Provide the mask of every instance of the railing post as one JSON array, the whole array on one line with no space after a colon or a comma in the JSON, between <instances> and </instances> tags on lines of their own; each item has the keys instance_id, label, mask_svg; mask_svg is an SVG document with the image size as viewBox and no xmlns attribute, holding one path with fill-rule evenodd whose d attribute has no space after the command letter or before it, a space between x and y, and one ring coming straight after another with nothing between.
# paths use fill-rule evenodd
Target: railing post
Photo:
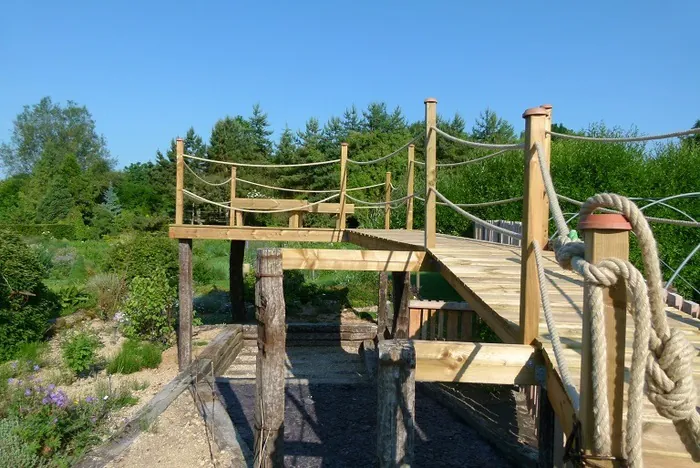
<instances>
[{"instance_id":1,"label":"railing post","mask_svg":"<svg viewBox=\"0 0 700 468\"><path fill-rule=\"evenodd\" d=\"M627 296L625 282L619 282L615 286L604 291L604 312L606 347L608 404L610 412L611 454L603 454L622 459L626 456L623 451L623 426L626 320ZM629 260L629 233L631 226L624 216L617 214L597 214L589 216L578 225L583 233L585 244L585 260L594 264L606 258L617 258L621 260ZM593 447L593 434L594 426L593 405L591 337L591 305L589 301L588 285L584 284L583 326L582 339L581 393L580 412L584 449L590 452ZM610 463L601 466L621 466Z\"/></svg>"},{"instance_id":2,"label":"railing post","mask_svg":"<svg viewBox=\"0 0 700 468\"><path fill-rule=\"evenodd\" d=\"M345 212L346 198L347 172L348 143L344 142L341 145L340 172L340 189L339 200L340 208L336 225L338 230L344 230L346 226L346 216Z\"/></svg>"},{"instance_id":3,"label":"railing post","mask_svg":"<svg viewBox=\"0 0 700 468\"><path fill-rule=\"evenodd\" d=\"M548 210L546 204L546 195L535 144L543 144L545 135L545 123L547 112L544 108L537 107L526 110L523 115L525 119L524 176L524 186L521 269L520 314L520 342L524 344L531 344L538 334L541 301L540 297L536 262L532 244L533 240L537 240L543 248L547 240L543 235L543 226L548 218Z\"/></svg>"},{"instance_id":4,"label":"railing post","mask_svg":"<svg viewBox=\"0 0 700 468\"><path fill-rule=\"evenodd\" d=\"M175 215L175 224L179 225L183 224L184 216L184 197L183 193L184 185L184 140L180 138L176 138L176 198Z\"/></svg>"},{"instance_id":5,"label":"railing post","mask_svg":"<svg viewBox=\"0 0 700 468\"><path fill-rule=\"evenodd\" d=\"M545 131L543 147L544 157L547 170L550 170L551 156L551 135L547 132L551 131L552 121L552 110L553 106L550 104L544 104L540 106L547 112L545 120ZM546 208L547 206L546 216L543 217L543 226L541 247L544 249L547 244L549 237L549 200L547 195L545 193L544 201Z\"/></svg>"},{"instance_id":6,"label":"railing post","mask_svg":"<svg viewBox=\"0 0 700 468\"><path fill-rule=\"evenodd\" d=\"M385 217L384 222L384 229L389 231L390 227L391 209L390 205L391 199L391 172L386 172L385 181L385 198L384 213Z\"/></svg>"},{"instance_id":7,"label":"railing post","mask_svg":"<svg viewBox=\"0 0 700 468\"><path fill-rule=\"evenodd\" d=\"M407 204L406 229L409 230L413 230L413 220L414 200L412 196L414 193L414 189L415 145L411 144L408 148L408 163L407 186L407 197L408 195Z\"/></svg>"},{"instance_id":8,"label":"railing post","mask_svg":"<svg viewBox=\"0 0 700 468\"><path fill-rule=\"evenodd\" d=\"M433 98L427 98L425 102L425 166L426 194L425 192L425 248L431 248L435 246L436 228L436 197L432 189L436 189L436 155L437 133L431 129L437 125L437 109L436 111L437 100Z\"/></svg>"},{"instance_id":9,"label":"railing post","mask_svg":"<svg viewBox=\"0 0 700 468\"><path fill-rule=\"evenodd\" d=\"M192 239L178 239L179 265L178 297L179 301L179 315L177 341L178 347L178 362L180 371L184 370L191 362L192 354L192 329L193 307L193 273L192 250Z\"/></svg>"},{"instance_id":10,"label":"railing post","mask_svg":"<svg viewBox=\"0 0 700 468\"><path fill-rule=\"evenodd\" d=\"M229 222L229 226L236 226L236 220L237 212L233 209L234 205L234 201L236 197L236 177L237 177L236 173L237 171L235 166L232 166L231 169L230 194L230 199Z\"/></svg>"}]
</instances>

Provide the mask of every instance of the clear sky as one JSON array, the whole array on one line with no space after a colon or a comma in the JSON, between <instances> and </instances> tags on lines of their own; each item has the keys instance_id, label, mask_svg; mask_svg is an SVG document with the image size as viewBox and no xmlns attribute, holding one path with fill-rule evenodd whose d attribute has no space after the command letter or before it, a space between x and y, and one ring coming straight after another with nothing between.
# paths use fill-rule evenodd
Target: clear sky
<instances>
[{"instance_id":1,"label":"clear sky","mask_svg":"<svg viewBox=\"0 0 700 468\"><path fill-rule=\"evenodd\" d=\"M424 97L437 97L439 113L450 117L457 111L471 124L482 109L490 107L521 130L523 109L545 103L554 104L554 121L577 129L597 120L627 128L634 124L646 134L689 128L700 115L700 62L697 54L700 6L698 0L636 1L381 1L198 1L153 0L131 1L91 0L77 1L1 0L0 5L0 142L9 138L13 119L25 104L34 104L47 95L58 101L74 100L89 107L119 166L148 159L191 126L207 140L214 122L225 115L249 115L253 103L261 103L277 135L286 124L299 129L310 115L324 121L354 103L362 109L371 101L385 101L390 108L399 105L410 120L422 119Z\"/></svg>"}]
</instances>

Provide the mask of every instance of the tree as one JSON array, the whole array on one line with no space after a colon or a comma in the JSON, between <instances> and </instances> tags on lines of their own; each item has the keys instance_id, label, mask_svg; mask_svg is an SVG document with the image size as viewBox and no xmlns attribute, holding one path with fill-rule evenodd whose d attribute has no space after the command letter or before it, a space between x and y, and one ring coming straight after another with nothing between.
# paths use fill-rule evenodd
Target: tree
<instances>
[{"instance_id":1,"label":"tree","mask_svg":"<svg viewBox=\"0 0 700 468\"><path fill-rule=\"evenodd\" d=\"M494 143L504 143L516 140L516 136L512 125L505 120L497 116L495 112L487 108L476 120L474 127L472 129L472 138L480 141Z\"/></svg>"},{"instance_id":2,"label":"tree","mask_svg":"<svg viewBox=\"0 0 700 468\"><path fill-rule=\"evenodd\" d=\"M68 216L75 204L74 200L64 181L57 179L48 187L45 195L39 204L37 211L37 221L45 223L55 223L63 220Z\"/></svg>"},{"instance_id":3,"label":"tree","mask_svg":"<svg viewBox=\"0 0 700 468\"><path fill-rule=\"evenodd\" d=\"M117 194L111 182L109 186L105 193L104 198L105 199L103 205L105 209L115 217L120 215L122 208Z\"/></svg>"},{"instance_id":4,"label":"tree","mask_svg":"<svg viewBox=\"0 0 700 468\"><path fill-rule=\"evenodd\" d=\"M343 127L346 134L353 132L360 132L362 129L361 121L360 119L355 105L353 105L348 109L346 109L343 115L342 122Z\"/></svg>"},{"instance_id":5,"label":"tree","mask_svg":"<svg viewBox=\"0 0 700 468\"><path fill-rule=\"evenodd\" d=\"M272 143L269 139L273 132L269 129L268 114L263 112L259 104L255 104L253 107L253 114L249 119L250 126L252 131L253 141L256 150L262 158L268 158L272 153Z\"/></svg>"}]
</instances>

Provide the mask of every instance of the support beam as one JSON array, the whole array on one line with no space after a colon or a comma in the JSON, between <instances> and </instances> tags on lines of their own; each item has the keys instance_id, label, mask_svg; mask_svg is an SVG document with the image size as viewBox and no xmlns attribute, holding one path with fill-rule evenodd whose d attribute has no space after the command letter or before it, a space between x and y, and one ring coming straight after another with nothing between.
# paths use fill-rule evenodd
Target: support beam
<instances>
[{"instance_id":1,"label":"support beam","mask_svg":"<svg viewBox=\"0 0 700 468\"><path fill-rule=\"evenodd\" d=\"M377 312L377 335L379 339L387 338L391 337L391 332L388 317L388 273L384 271L379 273L379 282Z\"/></svg>"},{"instance_id":2,"label":"support beam","mask_svg":"<svg viewBox=\"0 0 700 468\"><path fill-rule=\"evenodd\" d=\"M519 343L530 344L537 336L539 328L540 305L541 305L536 264L532 241L537 240L543 249L548 239L543 235L542 227L548 219L548 209L546 203L546 195L541 173L536 147L536 143L543 144L545 135L545 125L547 110L538 107L526 110L523 116L525 120L525 156L522 246L519 334Z\"/></svg>"},{"instance_id":3,"label":"support beam","mask_svg":"<svg viewBox=\"0 0 700 468\"><path fill-rule=\"evenodd\" d=\"M409 322L410 318L409 309L409 303L411 298L410 281L410 272L402 272L394 271L392 275L393 314L392 335L394 338L403 339L409 338Z\"/></svg>"},{"instance_id":4,"label":"support beam","mask_svg":"<svg viewBox=\"0 0 700 468\"><path fill-rule=\"evenodd\" d=\"M235 206L236 192L237 170L236 166L232 166L231 169L230 194L230 205L231 209L229 211L229 226L236 226L236 220L237 212L232 208Z\"/></svg>"},{"instance_id":5,"label":"support beam","mask_svg":"<svg viewBox=\"0 0 700 468\"><path fill-rule=\"evenodd\" d=\"M385 179L385 194L384 217L384 230L390 230L391 212L391 208L390 204L391 200L391 172L386 172Z\"/></svg>"},{"instance_id":6,"label":"support beam","mask_svg":"<svg viewBox=\"0 0 700 468\"><path fill-rule=\"evenodd\" d=\"M559 438L555 439L556 420L554 411L547 395L547 391L545 387L541 387L539 391L537 422L537 430L539 458L538 467L543 468L554 468L555 454L555 441Z\"/></svg>"},{"instance_id":7,"label":"support beam","mask_svg":"<svg viewBox=\"0 0 700 468\"><path fill-rule=\"evenodd\" d=\"M184 370L192 361L192 328L193 306L193 286L192 263L192 239L180 239L178 243L179 257L179 313L178 336L178 362L180 371Z\"/></svg>"},{"instance_id":8,"label":"support beam","mask_svg":"<svg viewBox=\"0 0 700 468\"><path fill-rule=\"evenodd\" d=\"M426 184L425 203L425 240L424 242L426 249L435 247L436 229L436 194L430 189L436 189L436 156L437 134L431 128L437 125L437 109L436 111L437 100L433 98L428 98L425 101L425 177Z\"/></svg>"},{"instance_id":9,"label":"support beam","mask_svg":"<svg viewBox=\"0 0 700 468\"><path fill-rule=\"evenodd\" d=\"M184 218L184 195L183 191L184 187L184 140L181 138L176 138L176 198L175 215L175 225L182 225Z\"/></svg>"},{"instance_id":10,"label":"support beam","mask_svg":"<svg viewBox=\"0 0 700 468\"><path fill-rule=\"evenodd\" d=\"M169 237L179 239L206 239L274 241L281 242L287 241L308 242L341 242L345 240L346 231L338 231L334 229L287 228L271 227L238 227L232 228L228 226L199 226L195 227L170 225Z\"/></svg>"},{"instance_id":11,"label":"support beam","mask_svg":"<svg viewBox=\"0 0 700 468\"><path fill-rule=\"evenodd\" d=\"M242 323L246 321L246 314L244 292L244 279L243 268L245 249L245 241L233 240L230 243L229 268L229 295L232 311L232 319L234 323Z\"/></svg>"},{"instance_id":12,"label":"support beam","mask_svg":"<svg viewBox=\"0 0 700 468\"><path fill-rule=\"evenodd\" d=\"M410 198L407 199L407 207L406 230L413 230L413 222L414 200L411 196L414 194L414 180L415 158L415 145L411 144L408 148L408 162L407 185L407 194Z\"/></svg>"},{"instance_id":13,"label":"support beam","mask_svg":"<svg viewBox=\"0 0 700 468\"><path fill-rule=\"evenodd\" d=\"M347 172L348 143L344 142L341 145L340 178L339 212L336 226L338 230L343 230L346 226L346 200Z\"/></svg>"},{"instance_id":14,"label":"support beam","mask_svg":"<svg viewBox=\"0 0 700 468\"><path fill-rule=\"evenodd\" d=\"M285 326L285 306L283 290L283 273L281 252L277 249L259 249L257 254L256 309L256 316L258 323L258 349L256 361L256 395L254 419L254 444L255 466L266 468L277 468L283 466L284 415L285 397L284 390L286 369L285 364L286 331Z\"/></svg>"},{"instance_id":15,"label":"support beam","mask_svg":"<svg viewBox=\"0 0 700 468\"><path fill-rule=\"evenodd\" d=\"M621 281L615 287L604 290L604 313L605 327L608 399L610 414L611 453L598 455L610 455L624 460L623 442L624 374L627 296L625 282ZM585 242L585 259L594 264L606 258L617 258L623 260L629 260L629 233L631 226L623 216L618 214L598 214L589 216L580 222ZM580 415L584 448L588 451L593 450L593 437L594 429L592 372L591 309L589 285L584 283L583 330L582 340L581 395ZM601 466L620 466L619 463L601 462Z\"/></svg>"},{"instance_id":16,"label":"support beam","mask_svg":"<svg viewBox=\"0 0 700 468\"><path fill-rule=\"evenodd\" d=\"M393 340L391 341L380 341L378 347L378 399L377 404L378 464L379 468L395 468L414 465L415 409L415 376L416 366L415 353L412 343L407 340Z\"/></svg>"},{"instance_id":17,"label":"support beam","mask_svg":"<svg viewBox=\"0 0 700 468\"><path fill-rule=\"evenodd\" d=\"M285 248L281 249L284 269L323 270L368 271L396 271L400 272L407 271L418 271L425 256L424 252L370 250L307 249Z\"/></svg>"}]
</instances>

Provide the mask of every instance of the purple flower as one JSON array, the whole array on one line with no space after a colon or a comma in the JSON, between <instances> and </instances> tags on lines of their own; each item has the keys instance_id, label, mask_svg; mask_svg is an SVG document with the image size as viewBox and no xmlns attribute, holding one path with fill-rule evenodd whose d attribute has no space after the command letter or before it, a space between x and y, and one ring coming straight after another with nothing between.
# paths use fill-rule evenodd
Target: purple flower
<instances>
[{"instance_id":1,"label":"purple flower","mask_svg":"<svg viewBox=\"0 0 700 468\"><path fill-rule=\"evenodd\" d=\"M47 390L50 392L54 390L56 386L54 385L56 384L50 384L47 386Z\"/></svg>"},{"instance_id":2,"label":"purple flower","mask_svg":"<svg viewBox=\"0 0 700 468\"><path fill-rule=\"evenodd\" d=\"M15 381L15 379L13 378L8 378L7 383L9 384L13 384Z\"/></svg>"},{"instance_id":3,"label":"purple flower","mask_svg":"<svg viewBox=\"0 0 700 468\"><path fill-rule=\"evenodd\" d=\"M14 360L11 364L12 369L15 370L17 369L18 363L15 361Z\"/></svg>"},{"instance_id":4,"label":"purple flower","mask_svg":"<svg viewBox=\"0 0 700 468\"><path fill-rule=\"evenodd\" d=\"M49 404L51 400L50 400L49 396L45 396L42 400L42 404L45 405Z\"/></svg>"},{"instance_id":5,"label":"purple flower","mask_svg":"<svg viewBox=\"0 0 700 468\"><path fill-rule=\"evenodd\" d=\"M92 396L88 396L87 398L86 396L86 402L89 403L93 403L97 400Z\"/></svg>"},{"instance_id":6,"label":"purple flower","mask_svg":"<svg viewBox=\"0 0 700 468\"><path fill-rule=\"evenodd\" d=\"M36 364L33 367L33 369L35 372L40 370L40 366Z\"/></svg>"},{"instance_id":7,"label":"purple flower","mask_svg":"<svg viewBox=\"0 0 700 468\"><path fill-rule=\"evenodd\" d=\"M94 416L90 418L90 420L93 424L96 423L97 419L97 418L98 417Z\"/></svg>"},{"instance_id":8,"label":"purple flower","mask_svg":"<svg viewBox=\"0 0 700 468\"><path fill-rule=\"evenodd\" d=\"M25 396L30 396L32 393L30 389L28 388L27 388L24 393Z\"/></svg>"}]
</instances>

